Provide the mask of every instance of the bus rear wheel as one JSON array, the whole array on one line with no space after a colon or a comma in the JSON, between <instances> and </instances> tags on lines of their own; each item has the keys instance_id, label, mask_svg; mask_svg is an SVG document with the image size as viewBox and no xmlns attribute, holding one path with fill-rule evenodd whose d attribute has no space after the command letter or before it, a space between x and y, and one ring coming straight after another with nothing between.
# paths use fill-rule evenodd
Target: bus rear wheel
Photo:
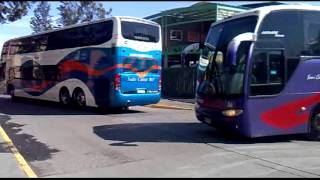
<instances>
[{"instance_id":1,"label":"bus rear wheel","mask_svg":"<svg viewBox=\"0 0 320 180\"><path fill-rule=\"evenodd\" d=\"M314 114L311 119L310 124L309 132L308 136L310 140L320 141L320 112L318 112Z\"/></svg>"},{"instance_id":2,"label":"bus rear wheel","mask_svg":"<svg viewBox=\"0 0 320 180\"><path fill-rule=\"evenodd\" d=\"M16 100L14 92L14 87L13 86L9 86L8 89L8 90L7 94L10 95L12 100Z\"/></svg>"},{"instance_id":3,"label":"bus rear wheel","mask_svg":"<svg viewBox=\"0 0 320 180\"><path fill-rule=\"evenodd\" d=\"M69 105L70 103L71 98L70 97L69 91L66 89L62 89L59 94L59 99L61 104L64 105Z\"/></svg>"},{"instance_id":4,"label":"bus rear wheel","mask_svg":"<svg viewBox=\"0 0 320 180\"><path fill-rule=\"evenodd\" d=\"M86 100L85 93L80 89L76 89L73 94L73 100L76 105L76 106L81 107L85 107L86 105Z\"/></svg>"}]
</instances>

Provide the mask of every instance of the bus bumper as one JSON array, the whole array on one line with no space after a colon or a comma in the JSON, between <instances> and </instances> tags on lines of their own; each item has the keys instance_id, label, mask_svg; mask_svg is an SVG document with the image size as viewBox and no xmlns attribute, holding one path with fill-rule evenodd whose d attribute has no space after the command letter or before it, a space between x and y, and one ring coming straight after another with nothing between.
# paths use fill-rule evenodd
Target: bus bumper
<instances>
[{"instance_id":1,"label":"bus bumper","mask_svg":"<svg viewBox=\"0 0 320 180\"><path fill-rule=\"evenodd\" d=\"M229 130L230 132L234 132L246 137L250 137L250 134L245 127L244 122L240 120L242 120L242 115L235 117L227 117L222 114L221 110L213 109L211 108L201 107L198 105L196 105L195 112L196 116L199 121L216 128L221 129Z\"/></svg>"},{"instance_id":2,"label":"bus bumper","mask_svg":"<svg viewBox=\"0 0 320 180\"><path fill-rule=\"evenodd\" d=\"M137 106L138 105L140 106L159 103L161 95L160 93L155 93L137 94L124 94L118 91L117 90L111 98L110 105L112 107Z\"/></svg>"}]
</instances>

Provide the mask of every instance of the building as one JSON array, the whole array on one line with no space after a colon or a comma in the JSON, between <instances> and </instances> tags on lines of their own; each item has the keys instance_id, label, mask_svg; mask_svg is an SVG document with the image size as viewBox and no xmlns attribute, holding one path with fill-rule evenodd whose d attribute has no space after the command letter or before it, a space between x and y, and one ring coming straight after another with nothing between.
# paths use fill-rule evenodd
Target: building
<instances>
[{"instance_id":1,"label":"building","mask_svg":"<svg viewBox=\"0 0 320 180\"><path fill-rule=\"evenodd\" d=\"M284 3L274 1L272 2L266 2L256 3L248 4L240 5L243 7L250 8L252 9L266 6L277 5L282 5L286 4Z\"/></svg>"},{"instance_id":2,"label":"building","mask_svg":"<svg viewBox=\"0 0 320 180\"><path fill-rule=\"evenodd\" d=\"M181 66L181 53L184 48L189 45L193 43L204 42L206 36L210 26L213 22L232 16L235 14L251 9L247 7L226 5L226 4L204 2L200 2L191 6L182 8L178 8L167 10L144 18L146 19L154 21L160 24L162 28L163 48L163 67L168 67ZM195 51L189 55L186 66L188 66L198 60L199 52Z\"/></svg>"}]
</instances>

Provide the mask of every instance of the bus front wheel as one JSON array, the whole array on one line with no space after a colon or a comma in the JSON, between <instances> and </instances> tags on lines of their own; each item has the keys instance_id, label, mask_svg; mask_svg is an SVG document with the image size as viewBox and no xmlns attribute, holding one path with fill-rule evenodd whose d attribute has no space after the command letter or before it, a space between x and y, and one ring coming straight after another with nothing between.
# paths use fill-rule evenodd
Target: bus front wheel
<instances>
[{"instance_id":1,"label":"bus front wheel","mask_svg":"<svg viewBox=\"0 0 320 180\"><path fill-rule=\"evenodd\" d=\"M73 99L75 103L78 107L85 107L86 105L86 100L85 93L80 89L76 89L73 94Z\"/></svg>"},{"instance_id":2,"label":"bus front wheel","mask_svg":"<svg viewBox=\"0 0 320 180\"><path fill-rule=\"evenodd\" d=\"M309 132L308 136L310 140L314 140L319 141L320 139L320 113L319 111L313 115L311 119L310 124Z\"/></svg>"}]
</instances>

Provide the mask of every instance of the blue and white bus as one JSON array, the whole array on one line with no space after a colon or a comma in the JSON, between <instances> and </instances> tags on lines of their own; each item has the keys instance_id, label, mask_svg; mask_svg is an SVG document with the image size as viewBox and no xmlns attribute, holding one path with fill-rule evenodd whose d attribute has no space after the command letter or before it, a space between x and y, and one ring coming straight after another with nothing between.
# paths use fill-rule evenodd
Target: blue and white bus
<instances>
[{"instance_id":1,"label":"blue and white bus","mask_svg":"<svg viewBox=\"0 0 320 180\"><path fill-rule=\"evenodd\" d=\"M160 27L157 23L139 18L127 17L113 17L93 22L70 26L61 29L49 31L34 35L27 36L10 40L4 44L1 56L1 66L3 70L1 74L5 80L7 93L13 98L18 97L30 98L53 101L59 102L64 105L74 104L80 107L88 106L97 107L122 107L126 108L135 105L144 105L156 103L160 100L160 94L161 82L160 78L162 45Z\"/></svg>"}]
</instances>

